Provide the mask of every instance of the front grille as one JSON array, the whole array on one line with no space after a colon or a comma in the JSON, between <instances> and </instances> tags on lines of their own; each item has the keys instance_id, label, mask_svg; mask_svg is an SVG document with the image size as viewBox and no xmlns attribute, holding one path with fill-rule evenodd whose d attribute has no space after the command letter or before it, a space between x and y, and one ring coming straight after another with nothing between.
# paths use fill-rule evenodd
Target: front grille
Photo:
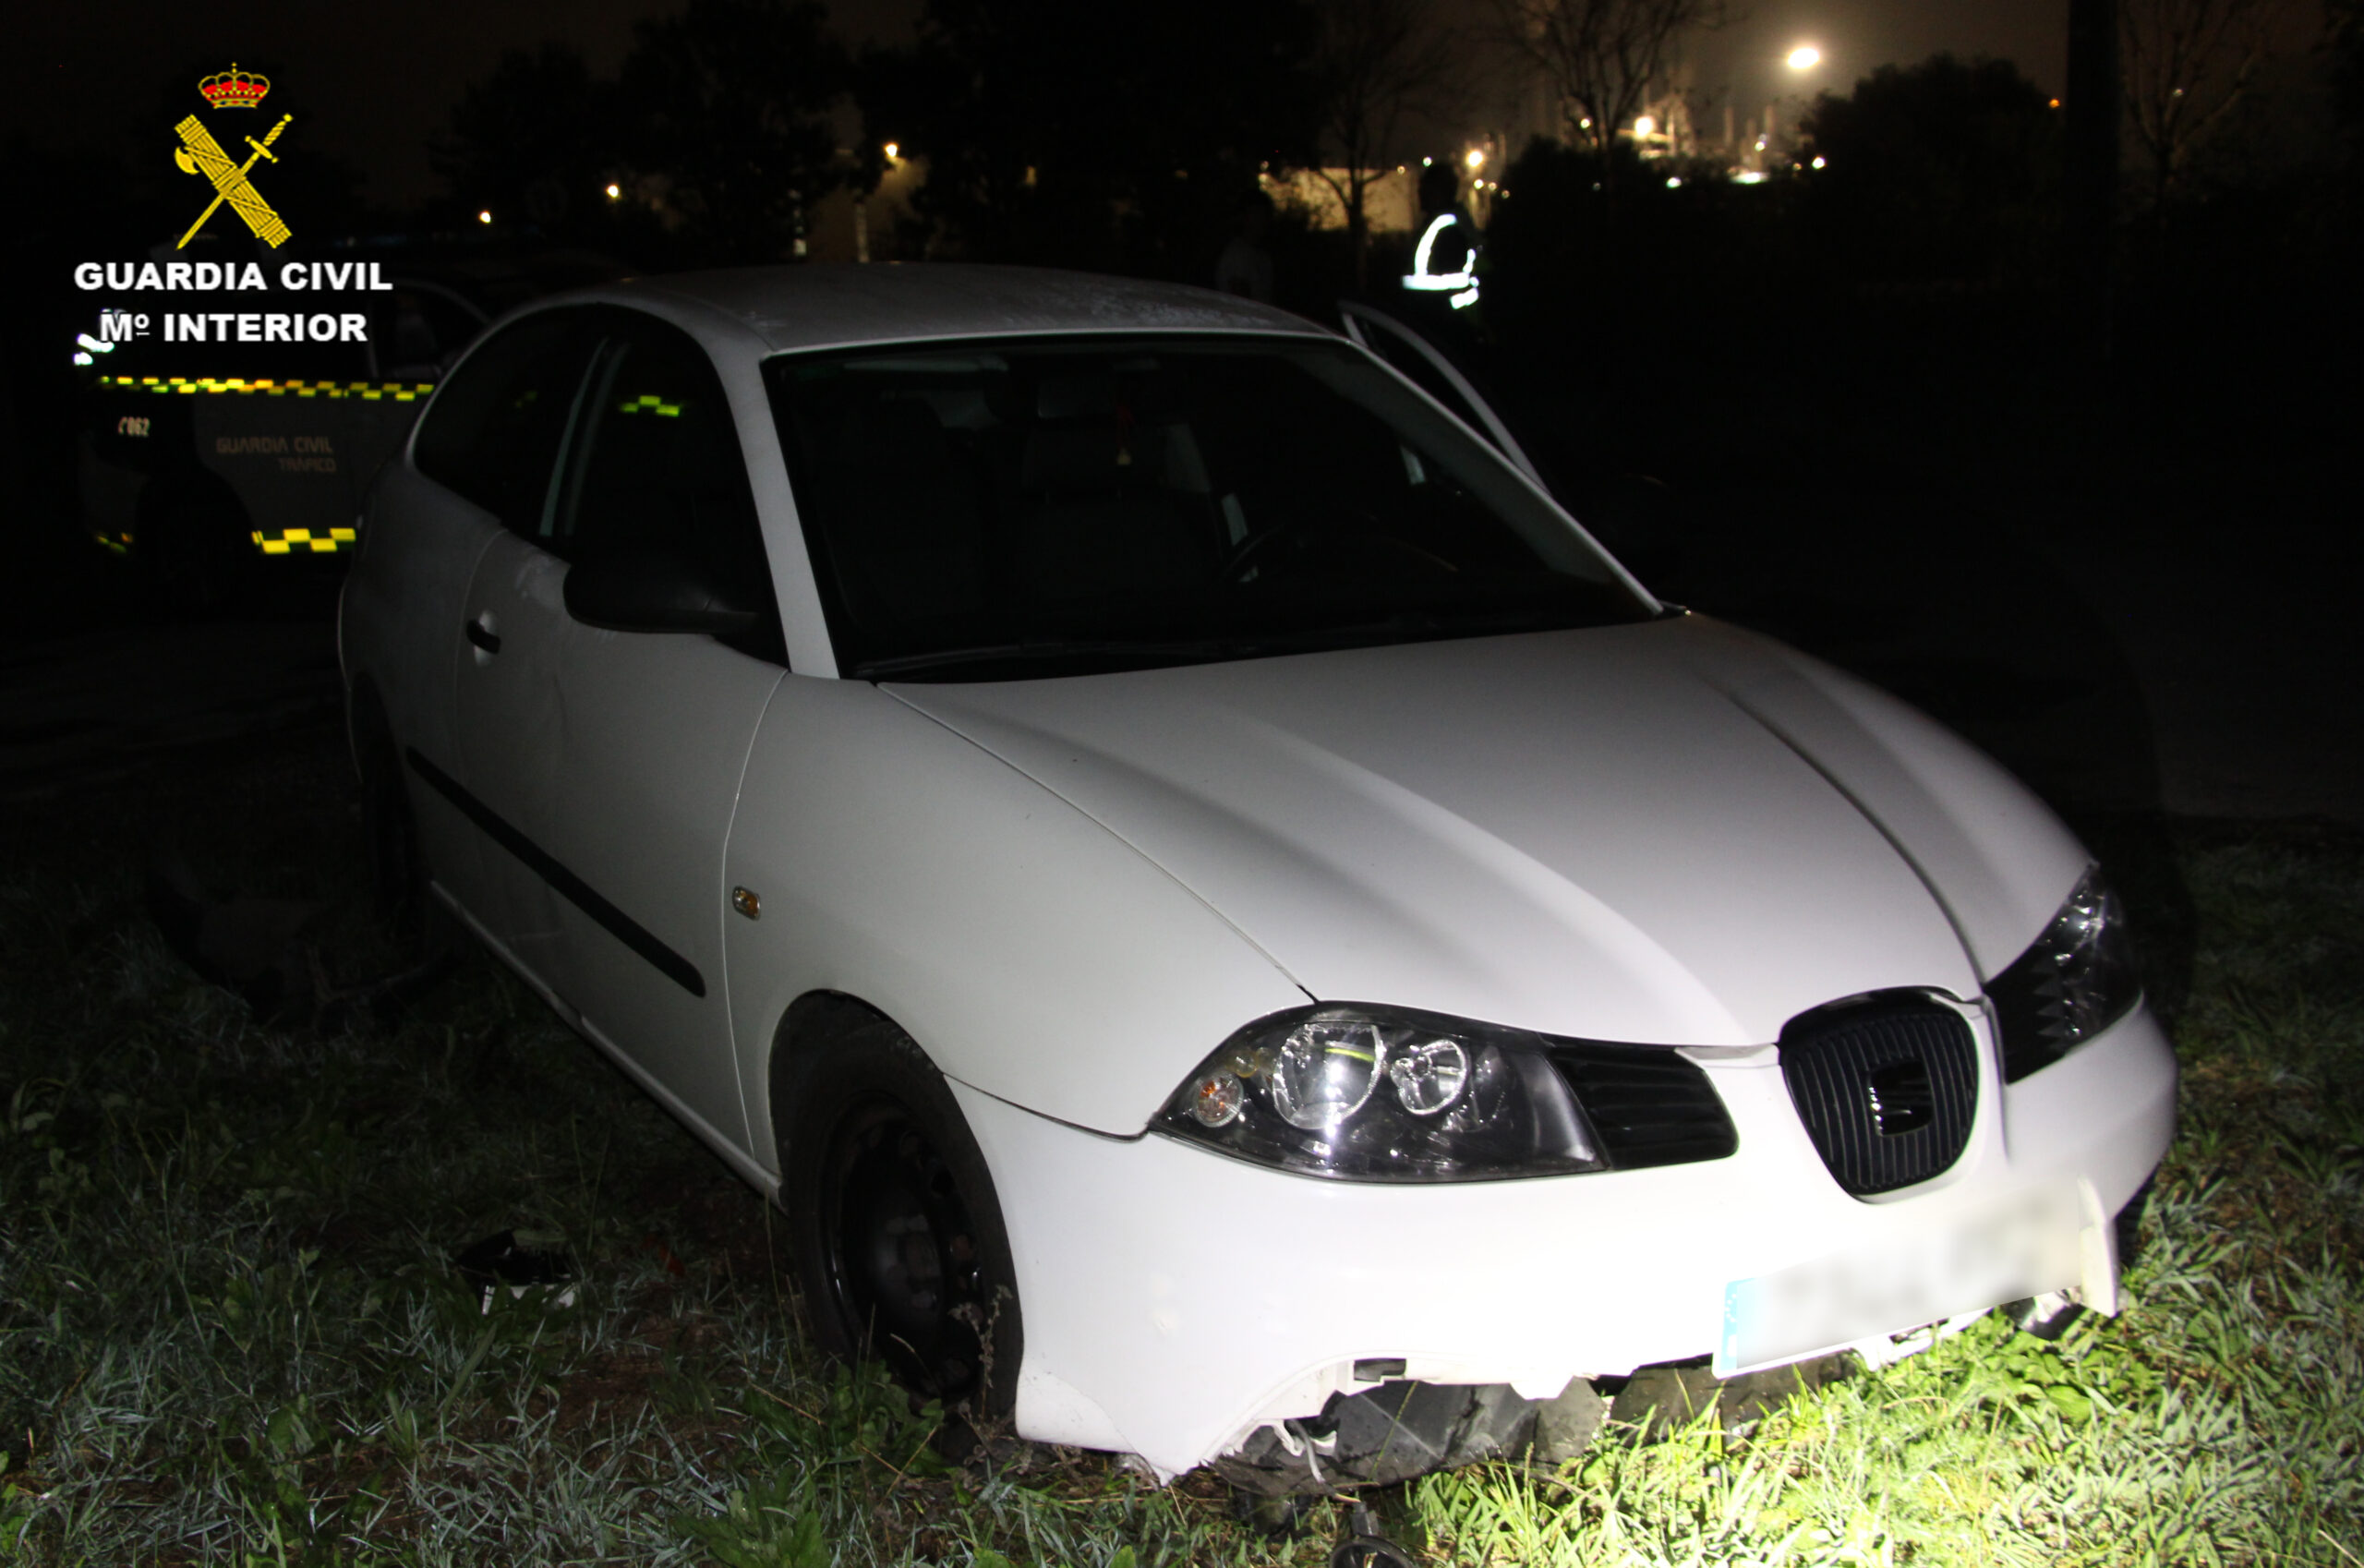
<instances>
[{"instance_id":1,"label":"front grille","mask_svg":"<svg viewBox=\"0 0 2364 1568\"><path fill-rule=\"evenodd\" d=\"M1603 1146L1601 1152L1613 1169L1633 1169L1722 1159L1737 1151L1737 1137L1732 1122L1704 1070L1671 1048L1622 1046L1572 1042L1554 1044L1551 1059L1578 1098Z\"/></svg>"},{"instance_id":2,"label":"front grille","mask_svg":"<svg viewBox=\"0 0 2364 1568\"><path fill-rule=\"evenodd\" d=\"M1791 1098L1818 1152L1842 1188L1860 1197L1895 1190L1936 1176L1959 1159L1969 1136L1977 1099L1976 1049L1969 1026L1960 1014L1922 999L1873 1000L1804 1015L1784 1029L1780 1043L1781 1066Z\"/></svg>"}]
</instances>

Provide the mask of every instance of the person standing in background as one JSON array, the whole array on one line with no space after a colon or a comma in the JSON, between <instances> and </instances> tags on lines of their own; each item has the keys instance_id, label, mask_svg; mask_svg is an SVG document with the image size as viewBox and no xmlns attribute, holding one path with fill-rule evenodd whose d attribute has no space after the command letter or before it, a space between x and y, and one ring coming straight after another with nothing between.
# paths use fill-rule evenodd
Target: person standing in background
<instances>
[{"instance_id":1,"label":"person standing in background","mask_svg":"<svg viewBox=\"0 0 2364 1568\"><path fill-rule=\"evenodd\" d=\"M1274 214L1271 198L1258 190L1241 204L1235 234L1217 259L1214 280L1217 290L1269 305L1274 298L1274 260L1265 244Z\"/></svg>"}]
</instances>

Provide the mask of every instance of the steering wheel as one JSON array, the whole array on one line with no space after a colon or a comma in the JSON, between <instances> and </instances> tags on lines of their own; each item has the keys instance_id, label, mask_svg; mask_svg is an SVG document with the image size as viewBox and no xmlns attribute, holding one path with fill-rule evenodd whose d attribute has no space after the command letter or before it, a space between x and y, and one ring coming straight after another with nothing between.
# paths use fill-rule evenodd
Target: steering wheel
<instances>
[{"instance_id":1,"label":"steering wheel","mask_svg":"<svg viewBox=\"0 0 2364 1568\"><path fill-rule=\"evenodd\" d=\"M1222 566L1222 580L1234 585L1245 582L1253 572L1275 560L1284 541L1301 547L1327 538L1334 542L1341 552L1419 567L1425 574L1458 573L1459 568L1445 559L1385 532L1374 513L1333 497L1304 502L1283 520L1243 538Z\"/></svg>"},{"instance_id":2,"label":"steering wheel","mask_svg":"<svg viewBox=\"0 0 2364 1568\"><path fill-rule=\"evenodd\" d=\"M1316 513L1298 513L1270 526L1248 535L1233 549L1221 569L1222 579L1234 585L1242 582L1275 553L1275 547L1280 541L1305 538L1320 531L1326 531L1322 519Z\"/></svg>"}]
</instances>

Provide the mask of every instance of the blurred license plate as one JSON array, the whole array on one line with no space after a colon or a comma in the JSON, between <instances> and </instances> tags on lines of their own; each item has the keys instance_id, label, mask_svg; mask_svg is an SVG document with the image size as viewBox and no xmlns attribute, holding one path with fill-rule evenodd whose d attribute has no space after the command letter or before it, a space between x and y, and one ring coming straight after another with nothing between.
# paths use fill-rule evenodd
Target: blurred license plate
<instances>
[{"instance_id":1,"label":"blurred license plate","mask_svg":"<svg viewBox=\"0 0 2364 1568\"><path fill-rule=\"evenodd\" d=\"M2073 1187L2024 1191L2004 1204L1900 1236L1876 1248L1825 1257L1770 1274L1731 1283L1726 1287L1722 1334L1713 1366L1719 1377L1778 1366L1876 1336L1908 1331L1941 1319L2077 1285L2081 1276L2081 1208Z\"/></svg>"}]
</instances>

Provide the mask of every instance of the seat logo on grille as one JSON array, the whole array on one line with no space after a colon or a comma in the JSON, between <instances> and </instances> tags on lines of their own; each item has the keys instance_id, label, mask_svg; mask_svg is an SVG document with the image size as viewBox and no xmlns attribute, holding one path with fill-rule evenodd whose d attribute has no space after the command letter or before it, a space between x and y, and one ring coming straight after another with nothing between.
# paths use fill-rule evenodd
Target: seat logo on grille
<instances>
[{"instance_id":1,"label":"seat logo on grille","mask_svg":"<svg viewBox=\"0 0 2364 1568\"><path fill-rule=\"evenodd\" d=\"M1935 1114L1935 1091L1925 1065L1911 1059L1888 1064L1863 1074L1864 1104L1879 1136L1886 1138L1903 1136L1930 1125Z\"/></svg>"}]
</instances>

